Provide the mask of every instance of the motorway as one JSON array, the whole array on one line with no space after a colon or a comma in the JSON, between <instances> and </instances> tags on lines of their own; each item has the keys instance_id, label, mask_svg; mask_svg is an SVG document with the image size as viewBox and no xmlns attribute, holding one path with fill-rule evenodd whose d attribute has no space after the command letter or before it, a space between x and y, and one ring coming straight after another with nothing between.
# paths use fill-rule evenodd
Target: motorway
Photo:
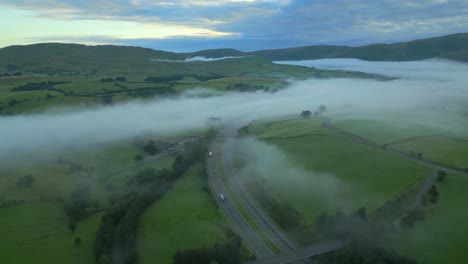
<instances>
[{"instance_id":1,"label":"motorway","mask_svg":"<svg viewBox=\"0 0 468 264\"><path fill-rule=\"evenodd\" d=\"M219 134L215 141L211 144L210 149L213 155L207 158L207 163L208 175L211 187L219 204L232 224L236 229L248 248L255 254L257 260L248 263L268 264L297 263L310 263L306 258L335 250L343 246L345 242L339 241L330 241L301 248L298 249L296 245L283 233L263 211L256 206L249 194L244 188L232 167L232 154L231 147L234 141L237 131L232 125L224 129L224 135ZM336 127L331 124L331 118L325 117L321 117L323 126L339 134L347 136L360 143L371 147L394 153L403 158L410 160L419 164L443 170L449 172L468 173L468 172L461 169L447 166L426 160L420 159L398 150L380 145L353 133ZM234 199L238 202L259 229L269 241L279 249L281 253L279 255L275 255L244 217L233 201ZM420 204L423 196L427 191L437 175L437 173L433 173L426 178L414 202L411 206L413 208ZM222 170L228 186L225 185L219 174ZM218 195L222 193L227 199L221 200ZM218 163L218 155L221 155L221 164ZM235 197L228 197L232 193ZM220 153L218 146L222 147Z\"/></svg>"},{"instance_id":2,"label":"motorway","mask_svg":"<svg viewBox=\"0 0 468 264\"><path fill-rule=\"evenodd\" d=\"M232 126L224 128L224 141L222 145L222 162L224 175L229 183L232 191L240 205L259 228L261 232L265 235L267 239L279 249L281 253L286 253L297 249L296 245L283 233L263 211L256 206L249 194L245 190L242 184L241 184L232 167L232 152L231 147L237 132L236 128ZM293 263L311 263L307 260L303 260L301 261L296 261Z\"/></svg>"},{"instance_id":3,"label":"motorway","mask_svg":"<svg viewBox=\"0 0 468 264\"><path fill-rule=\"evenodd\" d=\"M255 255L257 259L274 256L272 251L252 228L235 205L232 200L228 198L224 200L219 199L219 194L227 195L228 193L224 184L218 173L223 168L218 168L217 157L216 148L217 150L217 140L211 144L211 148L213 154L211 157L207 157L207 171L210 184L214 195L219 205L223 210L226 215L239 234L246 245Z\"/></svg>"},{"instance_id":4,"label":"motorway","mask_svg":"<svg viewBox=\"0 0 468 264\"><path fill-rule=\"evenodd\" d=\"M249 262L243 264L281 264L288 263L294 260L299 260L308 257L310 257L312 252L314 252L314 255L318 255L332 251L336 250L344 245L344 242L336 241L332 241L309 246L302 248L298 249L294 252L290 252L276 256Z\"/></svg>"},{"instance_id":5,"label":"motorway","mask_svg":"<svg viewBox=\"0 0 468 264\"><path fill-rule=\"evenodd\" d=\"M218 135L217 139L211 144L210 149L212 156L206 158L208 174L211 187L218 203L247 246L255 255L257 260L253 263L311 263L306 258L328 252L339 248L344 244L339 241L325 242L298 249L296 245L284 234L262 210L257 207L236 176L232 167L232 163L230 147L234 140L237 130L233 127L229 127L224 130L223 135ZM276 256L247 221L233 202L234 199L238 201L240 205L268 240L280 250L280 254ZM218 164L218 146L221 146L221 160L222 164ZM229 186L225 186L220 174L222 170ZM228 198L221 201L219 194L222 194ZM235 197L229 197L228 187Z\"/></svg>"}]
</instances>

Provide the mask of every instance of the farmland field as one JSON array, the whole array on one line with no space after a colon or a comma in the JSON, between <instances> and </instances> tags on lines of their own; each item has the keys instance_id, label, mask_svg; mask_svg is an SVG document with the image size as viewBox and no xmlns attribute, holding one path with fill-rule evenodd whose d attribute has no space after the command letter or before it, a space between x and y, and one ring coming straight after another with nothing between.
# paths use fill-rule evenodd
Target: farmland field
<instances>
[{"instance_id":1,"label":"farmland field","mask_svg":"<svg viewBox=\"0 0 468 264\"><path fill-rule=\"evenodd\" d=\"M138 232L138 245L140 249L140 263L155 263L168 264L172 263L172 258L177 249L196 248L208 246L212 246L215 242L223 242L227 240L224 228L228 228L221 210L217 209L213 198L201 189L201 181L200 177L207 177L199 174L200 164L196 164L189 170L185 174L165 197L147 209L140 221L140 226Z\"/></svg>"}]
</instances>

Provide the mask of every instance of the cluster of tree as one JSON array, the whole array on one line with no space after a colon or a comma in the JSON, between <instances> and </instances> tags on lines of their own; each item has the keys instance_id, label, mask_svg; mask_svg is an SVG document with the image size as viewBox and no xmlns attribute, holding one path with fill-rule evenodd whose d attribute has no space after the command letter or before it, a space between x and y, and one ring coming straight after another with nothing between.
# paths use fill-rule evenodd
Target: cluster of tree
<instances>
[{"instance_id":1,"label":"cluster of tree","mask_svg":"<svg viewBox=\"0 0 468 264\"><path fill-rule=\"evenodd\" d=\"M323 264L359 264L363 263L394 264L417 264L418 262L408 257L400 255L392 251L376 246L375 243L353 241L342 248L329 253L324 254L314 257L314 263Z\"/></svg>"},{"instance_id":2,"label":"cluster of tree","mask_svg":"<svg viewBox=\"0 0 468 264\"><path fill-rule=\"evenodd\" d=\"M146 82L165 83L166 82L182 80L184 77L184 75L182 74L170 74L172 75L158 76L149 76L144 79L145 83Z\"/></svg>"},{"instance_id":3,"label":"cluster of tree","mask_svg":"<svg viewBox=\"0 0 468 264\"><path fill-rule=\"evenodd\" d=\"M70 201L64 205L64 211L68 218L69 223L69 227L72 231L76 228L76 223L80 220L88 208L92 205L91 198L91 191L89 185L78 185L72 192L70 196Z\"/></svg>"},{"instance_id":4,"label":"cluster of tree","mask_svg":"<svg viewBox=\"0 0 468 264\"><path fill-rule=\"evenodd\" d=\"M237 130L237 136L240 137L246 136L250 135L250 133L249 129L250 125L247 125L242 127Z\"/></svg>"},{"instance_id":5,"label":"cluster of tree","mask_svg":"<svg viewBox=\"0 0 468 264\"><path fill-rule=\"evenodd\" d=\"M437 173L437 180L439 183L443 183L445 180L447 173L443 170L438 170Z\"/></svg>"},{"instance_id":6,"label":"cluster of tree","mask_svg":"<svg viewBox=\"0 0 468 264\"><path fill-rule=\"evenodd\" d=\"M365 208L362 207L352 213L346 216L343 212L338 212L334 215L328 215L327 213L323 213L317 218L316 222L316 226L319 231L323 234L331 237L338 238L344 238L355 237L360 235L367 231L369 227Z\"/></svg>"},{"instance_id":7,"label":"cluster of tree","mask_svg":"<svg viewBox=\"0 0 468 264\"><path fill-rule=\"evenodd\" d=\"M0 77L4 77L17 76L22 76L22 72L16 72L12 73L4 72L6 73L1 74L3 73L0 73Z\"/></svg>"},{"instance_id":8,"label":"cluster of tree","mask_svg":"<svg viewBox=\"0 0 468 264\"><path fill-rule=\"evenodd\" d=\"M157 95L173 95L177 93L177 92L174 88L165 86L161 86L163 87L145 87L133 89L129 89L126 91L128 96L139 97L149 97Z\"/></svg>"},{"instance_id":9,"label":"cluster of tree","mask_svg":"<svg viewBox=\"0 0 468 264\"><path fill-rule=\"evenodd\" d=\"M99 99L103 105L111 105L113 101L113 94L106 94L104 95L99 97Z\"/></svg>"},{"instance_id":10,"label":"cluster of tree","mask_svg":"<svg viewBox=\"0 0 468 264\"><path fill-rule=\"evenodd\" d=\"M47 90L54 87L56 85L70 83L72 82L66 81L59 81L55 82L51 81L46 81L48 82L43 82L29 83L22 85L17 86L11 89L11 91L23 91L42 90Z\"/></svg>"},{"instance_id":11,"label":"cluster of tree","mask_svg":"<svg viewBox=\"0 0 468 264\"><path fill-rule=\"evenodd\" d=\"M193 77L200 81L204 81L204 82L209 80L216 79L224 78L226 76L214 73L206 73L208 74L201 75L195 74L190 76Z\"/></svg>"},{"instance_id":12,"label":"cluster of tree","mask_svg":"<svg viewBox=\"0 0 468 264\"><path fill-rule=\"evenodd\" d=\"M429 190L427 194L429 198L429 202L432 204L434 204L438 202L439 198L439 193L436 185L432 185Z\"/></svg>"},{"instance_id":13,"label":"cluster of tree","mask_svg":"<svg viewBox=\"0 0 468 264\"><path fill-rule=\"evenodd\" d=\"M310 118L312 114L310 110L303 110L300 115L301 115L302 118Z\"/></svg>"},{"instance_id":14,"label":"cluster of tree","mask_svg":"<svg viewBox=\"0 0 468 264\"><path fill-rule=\"evenodd\" d=\"M271 216L280 227L289 232L292 232L300 230L307 224L300 214L290 204L282 202L270 191L264 185L257 181L253 180L249 183L256 189L252 193L261 206L269 212Z\"/></svg>"},{"instance_id":15,"label":"cluster of tree","mask_svg":"<svg viewBox=\"0 0 468 264\"><path fill-rule=\"evenodd\" d=\"M160 151L157 147L154 141L153 140L149 140L143 147L143 151L150 155L155 155Z\"/></svg>"},{"instance_id":16,"label":"cluster of tree","mask_svg":"<svg viewBox=\"0 0 468 264\"><path fill-rule=\"evenodd\" d=\"M423 220L425 217L424 211L418 209L414 209L409 211L401 218L401 226L405 228L412 228L416 222Z\"/></svg>"},{"instance_id":17,"label":"cluster of tree","mask_svg":"<svg viewBox=\"0 0 468 264\"><path fill-rule=\"evenodd\" d=\"M164 170L156 171L152 169L145 170L137 174L128 180L120 193L111 198L111 202L112 206L103 217L97 232L94 248L95 257L98 263L112 263L112 255L114 243L120 246L120 251L123 255L124 262L128 264L137 262L136 237L137 225L142 214L154 201L158 200L166 193L170 190L176 181L194 162L203 160L205 150L201 144L194 144L182 155L177 156L172 166L172 171Z\"/></svg>"},{"instance_id":18,"label":"cluster of tree","mask_svg":"<svg viewBox=\"0 0 468 264\"><path fill-rule=\"evenodd\" d=\"M10 107L13 107L19 104L21 102L15 99L10 99L8 103L9 108Z\"/></svg>"},{"instance_id":19,"label":"cluster of tree","mask_svg":"<svg viewBox=\"0 0 468 264\"><path fill-rule=\"evenodd\" d=\"M127 80L128 79L124 76L118 76L114 78L104 78L100 79L100 82L115 82L113 81L120 82L126 82Z\"/></svg>"},{"instance_id":20,"label":"cluster of tree","mask_svg":"<svg viewBox=\"0 0 468 264\"><path fill-rule=\"evenodd\" d=\"M410 155L419 159L422 159L423 155L423 153L419 152L410 151Z\"/></svg>"},{"instance_id":21,"label":"cluster of tree","mask_svg":"<svg viewBox=\"0 0 468 264\"><path fill-rule=\"evenodd\" d=\"M209 247L190 249L178 249L173 257L173 264L207 264L214 263L233 264L237 264L241 263L241 239L238 235L234 235L236 236L226 243L216 243L213 247Z\"/></svg>"},{"instance_id":22,"label":"cluster of tree","mask_svg":"<svg viewBox=\"0 0 468 264\"><path fill-rule=\"evenodd\" d=\"M21 178L17 180L16 185L16 186L21 188L24 187L28 187L35 181L34 177L30 174L26 175L25 175Z\"/></svg>"},{"instance_id":23,"label":"cluster of tree","mask_svg":"<svg viewBox=\"0 0 468 264\"><path fill-rule=\"evenodd\" d=\"M262 90L266 92L268 92L270 91L270 87L269 86L259 85L252 85L240 83L235 83L237 84L230 84L225 87L225 90L230 91L235 91L246 92L250 92Z\"/></svg>"},{"instance_id":24,"label":"cluster of tree","mask_svg":"<svg viewBox=\"0 0 468 264\"><path fill-rule=\"evenodd\" d=\"M6 207L10 207L19 206L25 203L25 201L23 200L2 200L4 199L0 200L0 208Z\"/></svg>"},{"instance_id":25,"label":"cluster of tree","mask_svg":"<svg viewBox=\"0 0 468 264\"><path fill-rule=\"evenodd\" d=\"M316 116L323 114L327 109L326 106L322 104L322 105L319 106L317 110L313 113L315 117Z\"/></svg>"}]
</instances>

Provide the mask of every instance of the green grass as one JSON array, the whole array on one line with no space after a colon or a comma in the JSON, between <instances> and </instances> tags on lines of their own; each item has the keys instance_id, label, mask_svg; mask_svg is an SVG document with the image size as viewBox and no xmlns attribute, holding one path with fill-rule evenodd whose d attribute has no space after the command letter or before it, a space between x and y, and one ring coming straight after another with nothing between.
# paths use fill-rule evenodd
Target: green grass
<instances>
[{"instance_id":1,"label":"green grass","mask_svg":"<svg viewBox=\"0 0 468 264\"><path fill-rule=\"evenodd\" d=\"M72 233L68 228L68 220L65 216L62 204L56 201L57 196L68 202L70 194L79 184L89 184L91 192L91 202L98 201L100 209L106 209L108 202L108 198L113 192L106 189L106 184L112 184L117 187L125 181L127 176L134 174L141 169L150 167L154 168L171 167L174 157L166 157L156 160L146 160L138 164L133 161L134 154L141 153L139 149L128 143L122 143L79 151L70 151L56 155L63 159L70 160L91 171L78 171L70 172L68 165L60 164L56 159L52 158L36 161L17 161L13 162L2 161L0 168L0 201L25 200L24 204L11 207L0 207L0 245L2 249L1 257L2 263L93 263L93 253L92 248L102 213L95 213L86 216L78 222L76 231ZM31 186L22 188L16 187L16 181L25 174L32 174L35 179ZM79 247L75 247L74 242L75 237L81 237L82 243ZM53 201L41 202L41 196Z\"/></svg>"},{"instance_id":2,"label":"green grass","mask_svg":"<svg viewBox=\"0 0 468 264\"><path fill-rule=\"evenodd\" d=\"M223 227L226 223L221 211L217 209L208 194L201 189L199 171L201 164L194 166L178 181L170 192L162 199L153 204L144 214L140 221L138 232L138 246L140 250L140 263L171 263L173 256L178 248L195 248L209 246L213 245L217 241L222 242L227 239Z\"/></svg>"},{"instance_id":3,"label":"green grass","mask_svg":"<svg viewBox=\"0 0 468 264\"><path fill-rule=\"evenodd\" d=\"M67 227L67 222L58 203L49 203L29 202L21 206L0 209L0 247L2 248L1 259L2 263L74 263L78 264L83 263L94 263L94 258L92 248L94 243L96 231L103 213L96 213L87 217L79 223L76 230L72 233ZM78 236L82 241L80 246L75 246L74 240Z\"/></svg>"},{"instance_id":4,"label":"green grass","mask_svg":"<svg viewBox=\"0 0 468 264\"><path fill-rule=\"evenodd\" d=\"M431 170L384 151L371 148L358 143L349 138L340 135L318 136L311 135L302 137L263 140L267 143L275 145L286 154L293 168L299 168L296 170L288 171L289 175L279 175L273 168L268 175L263 175L266 184L285 201L294 206L303 216L312 221L323 211L334 213L339 210L346 211L354 210L363 205L371 212L412 182L431 173ZM290 134L285 129L283 133L279 133L276 135L286 137ZM315 123L316 128L310 128L310 132L320 129L320 123ZM309 119L297 122L310 122ZM260 133L260 138L264 135Z\"/></svg>"},{"instance_id":5,"label":"green grass","mask_svg":"<svg viewBox=\"0 0 468 264\"><path fill-rule=\"evenodd\" d=\"M447 132L445 129L441 128L432 127L425 124L412 124L407 121L391 120L361 119L347 119L334 121L333 124L338 127L359 135L376 143L380 144L384 144L412 137L421 136L428 136Z\"/></svg>"},{"instance_id":6,"label":"green grass","mask_svg":"<svg viewBox=\"0 0 468 264\"><path fill-rule=\"evenodd\" d=\"M293 120L288 120L272 122L266 122L254 123L251 127L252 132L255 134L259 134L258 138L262 139L280 137L278 138L287 137L295 137L308 135L313 134L320 134L327 135L335 133L331 131L322 126L321 125L321 120L315 119L291 119Z\"/></svg>"},{"instance_id":7,"label":"green grass","mask_svg":"<svg viewBox=\"0 0 468 264\"><path fill-rule=\"evenodd\" d=\"M468 178L464 175L449 175L446 180L439 189L440 193L439 203L434 208L429 210L425 219L421 222L417 223L413 229L400 231L389 235L385 240L385 246L395 249L400 253L417 259L422 263L432 264L445 263L464 263L468 255L466 248L466 235L468 232L468 212L465 206L468 196L466 191L468 187Z\"/></svg>"},{"instance_id":8,"label":"green grass","mask_svg":"<svg viewBox=\"0 0 468 264\"><path fill-rule=\"evenodd\" d=\"M423 153L423 157L426 159L461 168L468 168L468 141L462 141L442 136L436 136L434 137L414 139L397 144L391 146L393 147L408 152L413 151L417 153L419 152Z\"/></svg>"}]
</instances>

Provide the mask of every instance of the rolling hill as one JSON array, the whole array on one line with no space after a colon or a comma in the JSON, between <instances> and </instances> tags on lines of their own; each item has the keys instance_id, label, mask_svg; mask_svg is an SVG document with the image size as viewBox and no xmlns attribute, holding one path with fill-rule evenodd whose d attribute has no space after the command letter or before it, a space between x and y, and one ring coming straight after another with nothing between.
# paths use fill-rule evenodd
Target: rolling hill
<instances>
[{"instance_id":1,"label":"rolling hill","mask_svg":"<svg viewBox=\"0 0 468 264\"><path fill-rule=\"evenodd\" d=\"M439 37L422 39L406 42L387 44L375 44L357 47L326 45L320 45L268 50L262 50L251 52L244 52L230 49L208 50L195 52L187 55L194 56L219 57L228 56L257 56L272 60L301 60L331 58L354 58L372 61L404 61L428 59L437 57L466 62L468 59L468 33L460 33Z\"/></svg>"}]
</instances>

